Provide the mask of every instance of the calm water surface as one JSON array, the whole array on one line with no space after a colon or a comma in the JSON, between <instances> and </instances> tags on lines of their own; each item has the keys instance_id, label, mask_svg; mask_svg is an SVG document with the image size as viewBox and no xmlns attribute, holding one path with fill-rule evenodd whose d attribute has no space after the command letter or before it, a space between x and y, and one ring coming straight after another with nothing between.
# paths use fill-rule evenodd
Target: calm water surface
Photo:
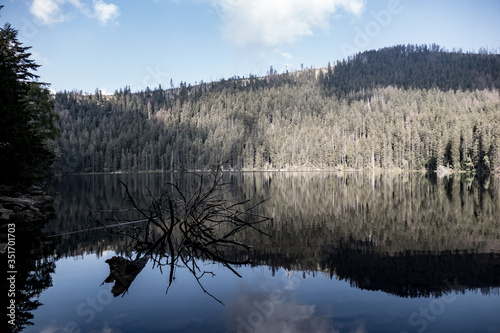
<instances>
[{"instance_id":1,"label":"calm water surface","mask_svg":"<svg viewBox=\"0 0 500 333\"><path fill-rule=\"evenodd\" d=\"M113 284L104 282L111 271L105 260L117 255L126 257L135 255L127 247L127 240L101 229L77 232L97 226L87 220L88 208L117 209L128 205L120 180L127 183L136 197L147 202L147 189L160 194L165 182L179 178L179 174L72 176L57 178L47 186L58 194L54 199L57 215L31 243L30 255L24 264L25 270L18 278L26 280L24 304L19 316L26 318L23 332L406 332L500 332L500 180L492 178L482 182L464 177L434 179L417 174L277 173L232 173L225 176L238 187L233 193L239 199L271 199L258 207L257 212L274 218L262 226L271 237L248 231L241 235L245 243L255 246L251 253L252 265L235 267L242 279L217 263L198 261L203 268L214 273L201 278L203 286L225 305L219 303L203 291L186 268L177 267L174 284L167 291L168 275L148 262L125 292L116 297L111 292ZM197 178L187 175L178 181L188 190ZM237 258L242 254L229 252L227 256Z\"/></svg>"}]
</instances>

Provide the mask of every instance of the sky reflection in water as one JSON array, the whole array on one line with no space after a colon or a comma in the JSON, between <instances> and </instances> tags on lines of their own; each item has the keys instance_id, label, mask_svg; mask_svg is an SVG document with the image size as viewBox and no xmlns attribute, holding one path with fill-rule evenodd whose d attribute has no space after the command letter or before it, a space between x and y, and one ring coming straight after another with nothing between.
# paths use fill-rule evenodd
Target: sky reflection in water
<instances>
[{"instance_id":1,"label":"sky reflection in water","mask_svg":"<svg viewBox=\"0 0 500 333\"><path fill-rule=\"evenodd\" d=\"M273 273L269 267L242 267L237 270L243 276L243 280L216 264L206 268L215 272L216 276L204 278L204 286L227 305L222 306L204 293L186 269L177 269L175 282L166 296L165 291L169 280L149 263L137 277L124 297L112 297L110 284L101 284L109 272L105 260L113 256L112 251L99 258L92 254L77 258L65 258L58 261L53 279L54 286L43 293L40 300L43 304L35 313L35 326L29 327L25 332L97 332L306 332L473 332L498 332L500 325L497 313L500 308L500 296L483 296L480 292L453 293L437 298L403 298L378 291L366 291L351 287L349 282L332 279L326 274L283 270L279 269Z\"/></svg>"},{"instance_id":2,"label":"sky reflection in water","mask_svg":"<svg viewBox=\"0 0 500 333\"><path fill-rule=\"evenodd\" d=\"M273 215L275 223L267 227L275 231L271 239L256 239L250 234L244 236L256 247L253 253L256 266L237 267L242 279L220 265L199 262L216 275L202 277L203 286L223 302L223 306L204 293L187 269L177 268L175 280L167 295L168 274L163 274L149 262L137 276L124 296L114 297L111 292L112 283L104 283L110 269L105 260L123 251L120 241L98 232L57 237L55 271L52 275L52 286L43 291L39 300L43 304L33 311L35 325L27 327L23 332L412 332L500 332L500 320L497 315L500 306L499 285L500 265L495 220L498 208L497 182L470 187L460 179L444 183L423 178L376 178L302 175L297 178L277 176L249 175L237 179L240 197L271 197L269 204L260 213ZM76 221L90 204L82 198L104 202L120 196L119 178L103 176L92 180L91 192L84 190L89 180L73 179L73 197L59 184L61 195L55 203L60 214L46 229L46 233L82 228L83 224L68 225L68 221ZM154 185L162 182L164 176L159 175L145 179L129 179L132 183ZM327 208L334 196L335 207ZM454 233L446 238L446 232Z\"/></svg>"}]
</instances>

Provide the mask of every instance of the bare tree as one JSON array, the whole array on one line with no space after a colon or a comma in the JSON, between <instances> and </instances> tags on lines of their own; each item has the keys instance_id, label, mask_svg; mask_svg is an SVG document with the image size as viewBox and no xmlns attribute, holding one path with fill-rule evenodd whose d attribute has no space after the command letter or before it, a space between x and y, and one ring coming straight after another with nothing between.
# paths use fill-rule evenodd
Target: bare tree
<instances>
[{"instance_id":1,"label":"bare tree","mask_svg":"<svg viewBox=\"0 0 500 333\"><path fill-rule=\"evenodd\" d=\"M231 184L223 182L223 173L222 166L218 166L208 174L196 174L197 184L190 193L186 193L180 186L178 182L167 182L165 191L157 198L148 189L151 202L148 208L141 208L131 194L127 185L122 182L133 210L138 212L142 217L143 224L120 223L125 221L119 218L119 211L111 211L111 218L118 227L118 233L128 236L131 241L131 245L139 254L138 258L147 257L153 261L155 266L161 269L167 268L169 272L169 282L167 293L173 281L176 268L180 266L185 267L190 271L203 291L221 303L221 302L204 288L200 280L205 274L215 275L203 269L198 265L198 259L209 260L220 263L238 276L242 277L233 266L247 264L250 260L248 255L246 260L229 260L226 255L228 248L236 248L240 250L251 250L251 246L238 240L238 232L250 228L261 234L267 235L257 226L270 218L253 213L254 208L264 201L250 205L250 200L236 201L227 198L235 190Z\"/></svg>"}]
</instances>

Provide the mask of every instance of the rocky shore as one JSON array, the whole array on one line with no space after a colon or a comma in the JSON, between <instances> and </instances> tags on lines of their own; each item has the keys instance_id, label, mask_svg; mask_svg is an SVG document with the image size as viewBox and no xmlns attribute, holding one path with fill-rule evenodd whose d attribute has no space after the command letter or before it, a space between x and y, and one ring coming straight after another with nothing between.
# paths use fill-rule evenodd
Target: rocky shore
<instances>
[{"instance_id":1,"label":"rocky shore","mask_svg":"<svg viewBox=\"0 0 500 333\"><path fill-rule=\"evenodd\" d=\"M43 225L54 213L53 202L53 198L45 192L41 186L37 185L32 185L22 193L13 191L10 187L4 185L0 185L0 234L3 234L0 238L0 254L2 255L6 252L7 246L7 231L14 222L16 231L20 230L23 231L32 232L40 229Z\"/></svg>"},{"instance_id":2,"label":"rocky shore","mask_svg":"<svg viewBox=\"0 0 500 333\"><path fill-rule=\"evenodd\" d=\"M0 186L0 225L2 228L9 223L15 223L19 226L27 229L36 228L36 226L48 220L49 217L54 213L53 202L53 198L45 192L41 186L37 185L33 185L23 193L12 192L11 189L6 186Z\"/></svg>"}]
</instances>

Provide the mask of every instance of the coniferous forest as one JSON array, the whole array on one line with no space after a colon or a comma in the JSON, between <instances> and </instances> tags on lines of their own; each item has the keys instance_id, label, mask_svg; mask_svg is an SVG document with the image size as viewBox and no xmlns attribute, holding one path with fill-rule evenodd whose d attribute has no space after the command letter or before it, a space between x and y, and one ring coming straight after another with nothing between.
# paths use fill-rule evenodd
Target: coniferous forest
<instances>
[{"instance_id":1,"label":"coniferous forest","mask_svg":"<svg viewBox=\"0 0 500 333\"><path fill-rule=\"evenodd\" d=\"M74 91L57 93L54 100L61 133L56 145L56 152L59 156L55 166L58 172L102 172L172 170L201 170L227 161L234 170L291 169L349 169L358 170L372 168L415 170L436 170L440 165L454 170L487 173L500 169L500 56L483 51L476 53L464 53L460 50L448 51L436 45L400 45L394 47L360 53L322 69L309 69L279 74L271 68L265 77L235 77L214 82L191 85L181 82L179 87L148 89L133 93L128 86L110 95L102 95L98 88L93 95Z\"/></svg>"}]
</instances>

